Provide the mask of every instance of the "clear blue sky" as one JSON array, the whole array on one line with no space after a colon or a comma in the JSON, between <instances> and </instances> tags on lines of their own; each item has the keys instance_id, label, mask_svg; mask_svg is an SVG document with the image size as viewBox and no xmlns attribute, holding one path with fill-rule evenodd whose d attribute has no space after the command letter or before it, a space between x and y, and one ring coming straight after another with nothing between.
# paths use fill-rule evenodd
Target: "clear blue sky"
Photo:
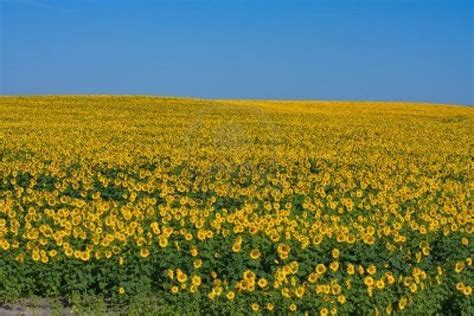
<instances>
[{"instance_id":1,"label":"clear blue sky","mask_svg":"<svg viewBox=\"0 0 474 316\"><path fill-rule=\"evenodd\" d=\"M0 0L0 58L0 95L29 94L142 94L215 98L255 98L400 100L466 104L474 104L473 87L473 0L359 0L306 1L302 0L155 0Z\"/></svg>"}]
</instances>

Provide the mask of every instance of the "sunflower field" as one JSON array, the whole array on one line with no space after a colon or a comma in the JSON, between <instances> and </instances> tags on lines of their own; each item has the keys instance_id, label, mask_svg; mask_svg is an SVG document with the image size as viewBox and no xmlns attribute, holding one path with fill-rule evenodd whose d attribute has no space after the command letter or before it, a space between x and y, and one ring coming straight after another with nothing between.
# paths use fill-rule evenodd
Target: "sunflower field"
<instances>
[{"instance_id":1,"label":"sunflower field","mask_svg":"<svg viewBox=\"0 0 474 316\"><path fill-rule=\"evenodd\" d=\"M111 96L52 96L48 97L0 97L0 302L32 296L69 298L75 295L94 295L106 298L112 304L125 304L141 294L159 298L163 313L241 314L376 315L474 314L474 269L472 265L474 250L473 168L474 164L474 107L406 103L233 100L209 100L174 98Z\"/></svg>"}]
</instances>

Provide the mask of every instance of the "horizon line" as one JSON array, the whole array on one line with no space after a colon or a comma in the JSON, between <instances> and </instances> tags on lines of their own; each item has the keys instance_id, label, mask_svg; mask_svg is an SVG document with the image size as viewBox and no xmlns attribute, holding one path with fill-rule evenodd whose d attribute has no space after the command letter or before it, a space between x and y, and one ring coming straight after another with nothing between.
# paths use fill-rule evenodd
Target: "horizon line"
<instances>
[{"instance_id":1,"label":"horizon line","mask_svg":"<svg viewBox=\"0 0 474 316\"><path fill-rule=\"evenodd\" d=\"M230 98L208 97L182 96L163 95L153 94L106 94L100 93L68 94L56 94L0 94L0 98L17 98L40 97L146 97L151 98L174 99L206 100L217 101L272 101L295 102L337 102L382 103L404 103L429 105L448 106L453 106L474 107L474 104L452 103L421 101L416 101L396 99L322 99L300 98Z\"/></svg>"}]
</instances>

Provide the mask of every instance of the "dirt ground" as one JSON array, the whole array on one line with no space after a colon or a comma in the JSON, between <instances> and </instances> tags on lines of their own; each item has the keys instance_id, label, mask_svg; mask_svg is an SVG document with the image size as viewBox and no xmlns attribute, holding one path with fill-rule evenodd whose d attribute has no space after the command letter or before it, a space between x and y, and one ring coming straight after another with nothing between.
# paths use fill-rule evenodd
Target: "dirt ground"
<instances>
[{"instance_id":1,"label":"dirt ground","mask_svg":"<svg viewBox=\"0 0 474 316\"><path fill-rule=\"evenodd\" d=\"M74 315L70 309L55 305L50 302L46 300L38 300L32 301L22 301L15 303L10 304L10 303L0 305L0 316L48 316L53 315L70 316Z\"/></svg>"}]
</instances>

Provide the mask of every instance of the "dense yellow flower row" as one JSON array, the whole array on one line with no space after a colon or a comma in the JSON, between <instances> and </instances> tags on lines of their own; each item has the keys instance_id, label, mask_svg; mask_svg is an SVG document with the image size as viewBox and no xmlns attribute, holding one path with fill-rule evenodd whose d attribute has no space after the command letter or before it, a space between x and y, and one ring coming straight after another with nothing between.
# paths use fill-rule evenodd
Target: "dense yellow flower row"
<instances>
[{"instance_id":1,"label":"dense yellow flower row","mask_svg":"<svg viewBox=\"0 0 474 316\"><path fill-rule=\"evenodd\" d=\"M249 307L252 311L274 310L279 302L265 301L266 293L276 293L289 300L288 310L298 311L299 301L309 296L319 297L321 314L335 314L349 299L354 287L361 288L369 300L392 287L402 288L405 294L380 307L380 311L404 310L417 293L433 286L454 282L447 274L472 276L474 218L472 191L474 112L472 108L402 103L205 100L138 97L50 97L0 98L0 251L19 262L32 261L38 264L53 264L65 260L88 262L112 260L125 267L135 256L144 262L153 258L178 256L177 263L166 268L166 288L171 294L204 292L211 301L222 297L231 302L248 293L263 293ZM449 239L458 256L442 265L433 250L439 243L439 236ZM240 258L241 269L234 273L224 267L208 267L224 258ZM463 296L472 297L472 278L455 281L455 287ZM408 268L395 271L389 259L400 254ZM127 288L121 285L116 291L125 296ZM381 250L387 257L376 257Z\"/></svg>"}]
</instances>

